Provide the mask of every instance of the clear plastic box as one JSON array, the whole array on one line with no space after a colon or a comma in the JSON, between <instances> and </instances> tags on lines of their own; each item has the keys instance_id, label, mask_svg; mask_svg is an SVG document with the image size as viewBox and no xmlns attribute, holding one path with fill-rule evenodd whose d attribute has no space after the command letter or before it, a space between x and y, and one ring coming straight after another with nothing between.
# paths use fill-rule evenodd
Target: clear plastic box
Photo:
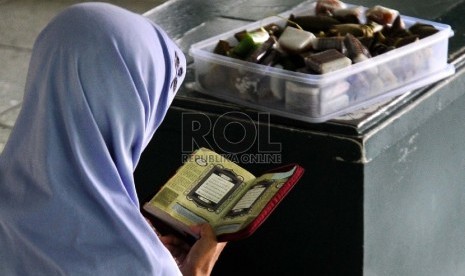
<instances>
[{"instance_id":1,"label":"clear plastic box","mask_svg":"<svg viewBox=\"0 0 465 276\"><path fill-rule=\"evenodd\" d=\"M401 17L408 28L416 22L433 25L439 32L415 42L342 69L320 75L295 72L240 60L212 53L219 40L224 40L237 44L233 34L243 30L251 31L271 23L275 23L283 26L291 13L296 15L313 13L314 4L310 0L285 13L258 21L197 43L191 46L190 53L194 59L196 87L200 92L225 100L290 118L311 122L323 122L338 116L432 83L455 73L455 67L447 63L448 53L448 39L454 34L450 26L430 21L405 16Z\"/></svg>"}]
</instances>

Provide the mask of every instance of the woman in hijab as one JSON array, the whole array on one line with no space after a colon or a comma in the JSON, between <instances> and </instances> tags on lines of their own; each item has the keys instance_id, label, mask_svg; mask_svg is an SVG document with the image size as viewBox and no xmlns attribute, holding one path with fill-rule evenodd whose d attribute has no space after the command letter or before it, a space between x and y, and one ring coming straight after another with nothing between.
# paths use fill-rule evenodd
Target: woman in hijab
<instances>
[{"instance_id":1,"label":"woman in hijab","mask_svg":"<svg viewBox=\"0 0 465 276\"><path fill-rule=\"evenodd\" d=\"M209 274L225 244L216 242L211 227L204 225L195 228L201 237L190 249L172 237L158 237L141 214L134 184L133 173L143 150L162 121L180 84L184 78L185 59L182 53L162 30L144 17L109 4L87 3L70 7L53 19L37 38L32 54L22 109L6 146L0 158L0 275L178 275Z\"/></svg>"}]
</instances>

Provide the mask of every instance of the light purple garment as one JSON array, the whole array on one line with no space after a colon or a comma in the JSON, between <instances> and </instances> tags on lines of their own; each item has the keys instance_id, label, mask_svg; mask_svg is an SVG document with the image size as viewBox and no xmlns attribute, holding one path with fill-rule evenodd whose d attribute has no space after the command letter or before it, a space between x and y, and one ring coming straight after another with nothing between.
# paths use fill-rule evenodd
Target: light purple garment
<instances>
[{"instance_id":1,"label":"light purple garment","mask_svg":"<svg viewBox=\"0 0 465 276\"><path fill-rule=\"evenodd\" d=\"M180 275L174 260L141 215L133 178L133 172L143 150L162 121L184 76L185 56L161 29L142 16L108 4L88 3L73 6L60 13L40 34L34 46L22 109L9 139L0 158L0 275Z\"/></svg>"}]
</instances>

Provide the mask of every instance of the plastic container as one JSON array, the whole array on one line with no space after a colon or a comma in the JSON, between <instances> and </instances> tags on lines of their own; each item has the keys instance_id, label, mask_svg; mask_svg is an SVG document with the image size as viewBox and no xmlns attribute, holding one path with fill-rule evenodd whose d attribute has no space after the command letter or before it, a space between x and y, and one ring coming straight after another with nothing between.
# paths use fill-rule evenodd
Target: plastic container
<instances>
[{"instance_id":1,"label":"plastic container","mask_svg":"<svg viewBox=\"0 0 465 276\"><path fill-rule=\"evenodd\" d=\"M439 32L415 42L342 69L321 75L301 73L244 61L212 53L219 40L226 40L237 44L233 34L243 30L251 31L273 22L285 27L286 19L292 13L296 15L313 13L314 5L311 1L300 5L289 11L277 16L270 17L197 43L191 46L190 53L194 58L196 89L205 94L274 114L309 122L322 122L372 104L427 85L453 74L455 67L447 63L448 51L448 40L453 34L450 26L430 21L404 16L402 18L407 27L419 22L433 25Z\"/></svg>"}]
</instances>

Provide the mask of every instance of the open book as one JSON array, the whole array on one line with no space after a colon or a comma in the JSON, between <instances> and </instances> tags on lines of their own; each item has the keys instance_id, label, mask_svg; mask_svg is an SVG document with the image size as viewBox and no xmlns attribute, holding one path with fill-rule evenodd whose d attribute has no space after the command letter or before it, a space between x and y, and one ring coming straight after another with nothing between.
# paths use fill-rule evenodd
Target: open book
<instances>
[{"instance_id":1,"label":"open book","mask_svg":"<svg viewBox=\"0 0 465 276\"><path fill-rule=\"evenodd\" d=\"M189 226L202 223L208 223L214 228L218 241L229 241L241 239L250 236L272 212L294 185L298 182L304 171L302 167L296 164L287 165L256 177L235 163L212 151L204 148L197 149L148 203L144 204L144 210L183 234L195 236L190 230Z\"/></svg>"}]
</instances>

